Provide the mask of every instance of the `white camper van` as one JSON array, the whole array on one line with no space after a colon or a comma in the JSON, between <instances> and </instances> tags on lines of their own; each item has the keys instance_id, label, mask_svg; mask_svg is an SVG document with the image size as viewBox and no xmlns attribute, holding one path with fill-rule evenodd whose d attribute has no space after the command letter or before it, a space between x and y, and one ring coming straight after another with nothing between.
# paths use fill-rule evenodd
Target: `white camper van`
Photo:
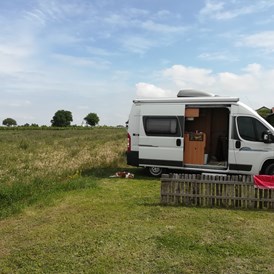
<instances>
[{"instance_id":1,"label":"white camper van","mask_svg":"<svg viewBox=\"0 0 274 274\"><path fill-rule=\"evenodd\" d=\"M127 161L128 165L148 168L151 175L158 176L166 169L179 169L183 172L217 173L224 174L269 174L274 175L274 128L253 110L239 101L236 97L222 97L201 91L183 90L178 93L177 98L145 99L134 99L128 122L128 142Z\"/></svg>"}]
</instances>

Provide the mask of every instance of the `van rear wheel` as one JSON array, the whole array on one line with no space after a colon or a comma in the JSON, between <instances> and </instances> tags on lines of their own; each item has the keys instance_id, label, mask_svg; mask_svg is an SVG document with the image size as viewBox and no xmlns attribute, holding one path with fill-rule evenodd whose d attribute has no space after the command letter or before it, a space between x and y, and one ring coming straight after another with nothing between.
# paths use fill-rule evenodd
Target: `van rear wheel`
<instances>
[{"instance_id":1,"label":"van rear wheel","mask_svg":"<svg viewBox=\"0 0 274 274\"><path fill-rule=\"evenodd\" d=\"M265 170L265 174L268 175L274 175L274 163L272 163L268 165Z\"/></svg>"},{"instance_id":2,"label":"van rear wheel","mask_svg":"<svg viewBox=\"0 0 274 274\"><path fill-rule=\"evenodd\" d=\"M148 170L149 174L155 177L159 177L163 172L163 169L159 167L149 167Z\"/></svg>"}]
</instances>

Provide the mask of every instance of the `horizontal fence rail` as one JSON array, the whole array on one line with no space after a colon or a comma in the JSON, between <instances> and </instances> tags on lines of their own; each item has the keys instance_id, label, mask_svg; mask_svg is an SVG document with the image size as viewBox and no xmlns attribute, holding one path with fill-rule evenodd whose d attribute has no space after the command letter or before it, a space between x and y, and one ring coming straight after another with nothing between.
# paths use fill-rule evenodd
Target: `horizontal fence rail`
<instances>
[{"instance_id":1,"label":"horizontal fence rail","mask_svg":"<svg viewBox=\"0 0 274 274\"><path fill-rule=\"evenodd\" d=\"M163 174L161 178L161 204L166 205L176 205L191 206L212 207L240 208L261 209L274 209L274 189L261 189L254 187L253 178L250 176L224 176L208 175L186 174Z\"/></svg>"}]
</instances>

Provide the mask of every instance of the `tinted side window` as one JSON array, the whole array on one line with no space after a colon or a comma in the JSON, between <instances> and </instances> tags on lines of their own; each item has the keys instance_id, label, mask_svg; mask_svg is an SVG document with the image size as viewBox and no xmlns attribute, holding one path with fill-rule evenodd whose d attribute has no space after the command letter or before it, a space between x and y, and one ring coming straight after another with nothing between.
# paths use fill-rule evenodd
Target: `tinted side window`
<instances>
[{"instance_id":1,"label":"tinted side window","mask_svg":"<svg viewBox=\"0 0 274 274\"><path fill-rule=\"evenodd\" d=\"M267 128L259 121L254 118L250 117L238 117L237 121L239 133L242 138L249 141L263 141L262 136L263 132L267 130Z\"/></svg>"},{"instance_id":2,"label":"tinted side window","mask_svg":"<svg viewBox=\"0 0 274 274\"><path fill-rule=\"evenodd\" d=\"M162 117L148 116L144 116L143 118L144 128L146 135L151 136L180 136L179 124L178 121L177 117Z\"/></svg>"}]
</instances>

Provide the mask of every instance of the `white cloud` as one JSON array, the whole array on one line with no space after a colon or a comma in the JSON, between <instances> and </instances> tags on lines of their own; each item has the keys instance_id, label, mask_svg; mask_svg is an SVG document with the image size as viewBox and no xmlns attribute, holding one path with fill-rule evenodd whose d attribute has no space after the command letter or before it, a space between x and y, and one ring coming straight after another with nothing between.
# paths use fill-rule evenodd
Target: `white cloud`
<instances>
[{"instance_id":1,"label":"white cloud","mask_svg":"<svg viewBox=\"0 0 274 274\"><path fill-rule=\"evenodd\" d=\"M229 20L240 16L261 12L265 10L266 10L274 5L274 3L271 1L258 0L254 2L250 1L249 5L244 4L239 1L225 1L221 2L219 1L207 0L205 6L199 11L200 19L206 19L208 18L216 20Z\"/></svg>"},{"instance_id":2,"label":"white cloud","mask_svg":"<svg viewBox=\"0 0 274 274\"><path fill-rule=\"evenodd\" d=\"M143 54L145 53L153 47L154 47L156 42L152 40L139 36L130 36L122 39L122 41L124 48L131 52L139 54Z\"/></svg>"},{"instance_id":3,"label":"white cloud","mask_svg":"<svg viewBox=\"0 0 274 274\"><path fill-rule=\"evenodd\" d=\"M81 1L75 1L53 0L51 1L37 1L37 6L30 10L25 12L25 18L29 19L30 21L34 21L40 23L43 27L48 23L54 22L54 23L63 21L67 21L78 16L81 16L89 14L90 16L94 15L93 4Z\"/></svg>"},{"instance_id":4,"label":"white cloud","mask_svg":"<svg viewBox=\"0 0 274 274\"><path fill-rule=\"evenodd\" d=\"M231 55L231 53L223 52L203 52L205 53L201 53L198 57L200 59L208 61L216 61L214 60L221 61L228 61L230 62L237 61L237 59L236 57Z\"/></svg>"},{"instance_id":5,"label":"white cloud","mask_svg":"<svg viewBox=\"0 0 274 274\"><path fill-rule=\"evenodd\" d=\"M0 45L0 74L10 74L25 70L28 66L26 61L27 59L31 54L31 49L29 48L25 45L13 45L9 43L4 44Z\"/></svg>"},{"instance_id":6,"label":"white cloud","mask_svg":"<svg viewBox=\"0 0 274 274\"><path fill-rule=\"evenodd\" d=\"M171 15L170 11L166 10L162 10L158 11L156 15L157 15L157 17L161 18L170 16Z\"/></svg>"},{"instance_id":7,"label":"white cloud","mask_svg":"<svg viewBox=\"0 0 274 274\"><path fill-rule=\"evenodd\" d=\"M274 69L266 70L259 64L253 63L243 68L241 73L224 72L214 73L210 70L201 68L188 67L180 65L175 65L167 69L162 72L163 79L160 85L144 83L139 83L136 85L137 93L137 97L155 97L176 96L177 92L182 89L191 89L208 91L218 95L239 97L243 101L255 109L263 105L271 107L274 106L274 101L270 101L273 96L273 89ZM166 87L169 88L162 88L161 85Z\"/></svg>"},{"instance_id":8,"label":"white cloud","mask_svg":"<svg viewBox=\"0 0 274 274\"><path fill-rule=\"evenodd\" d=\"M133 18L136 17L140 18L141 17L145 17L149 16L150 12L148 10L136 8L128 8L123 11L128 15Z\"/></svg>"},{"instance_id":9,"label":"white cloud","mask_svg":"<svg viewBox=\"0 0 274 274\"><path fill-rule=\"evenodd\" d=\"M113 13L104 18L104 22L108 23L109 24L113 27L126 27L130 24L132 23L130 19L123 15L119 14L115 14Z\"/></svg>"},{"instance_id":10,"label":"white cloud","mask_svg":"<svg viewBox=\"0 0 274 274\"><path fill-rule=\"evenodd\" d=\"M152 84L146 83L137 83L136 86L136 93L137 97L145 98L162 97L166 97L170 95L170 91L160 88Z\"/></svg>"},{"instance_id":11,"label":"white cloud","mask_svg":"<svg viewBox=\"0 0 274 274\"><path fill-rule=\"evenodd\" d=\"M217 74L215 90L219 89L219 93L220 92L230 95L228 94L242 94L245 96L250 94L248 93L259 91L260 83L259 84L260 78L259 76L259 78L255 75L248 73L246 73L238 75L234 73L224 72Z\"/></svg>"},{"instance_id":12,"label":"white cloud","mask_svg":"<svg viewBox=\"0 0 274 274\"><path fill-rule=\"evenodd\" d=\"M177 19L174 13L167 10L160 9L155 11L128 7L119 9L109 9L109 3L105 2L102 4L95 2L72 0L71 1L59 0L45 1L41 0L28 11L24 11L24 17L36 34L38 38L42 37L44 42L38 45L43 49L48 49L52 51L57 47L60 52L63 48L78 49L84 44L90 45L91 52L95 50L97 42L103 40L112 41L112 45L117 43L120 45L119 49L123 48L132 53L139 54L144 54L152 48L164 46L174 43L177 38L177 34L188 30ZM109 56L109 52L105 50L101 50L97 52L101 55Z\"/></svg>"},{"instance_id":13,"label":"white cloud","mask_svg":"<svg viewBox=\"0 0 274 274\"><path fill-rule=\"evenodd\" d=\"M95 56L111 56L115 55L115 53L102 48L94 47L90 46L89 45L86 49L88 53L89 53Z\"/></svg>"},{"instance_id":14,"label":"white cloud","mask_svg":"<svg viewBox=\"0 0 274 274\"><path fill-rule=\"evenodd\" d=\"M53 54L52 56L53 58L62 62L73 66L88 67L93 67L103 69L107 68L110 64L109 62L101 60L93 60L90 58L83 57L79 57L61 54Z\"/></svg>"},{"instance_id":15,"label":"white cloud","mask_svg":"<svg viewBox=\"0 0 274 274\"><path fill-rule=\"evenodd\" d=\"M238 45L243 46L251 47L256 48L260 48L265 50L268 52L273 52L274 50L274 31L263 31L265 32L255 33L257 34L248 35L244 37L239 41Z\"/></svg>"},{"instance_id":16,"label":"white cloud","mask_svg":"<svg viewBox=\"0 0 274 274\"><path fill-rule=\"evenodd\" d=\"M261 73L262 71L262 66L260 64L252 63L254 64L250 64L245 68L242 70L245 71L250 74L257 75Z\"/></svg>"},{"instance_id":17,"label":"white cloud","mask_svg":"<svg viewBox=\"0 0 274 274\"><path fill-rule=\"evenodd\" d=\"M164 76L173 80L176 85L184 88L188 88L194 85L198 87L199 88L208 87L212 86L215 82L216 80L211 70L198 68L182 66L183 65L175 65L170 68L166 69L163 73Z\"/></svg>"},{"instance_id":18,"label":"white cloud","mask_svg":"<svg viewBox=\"0 0 274 274\"><path fill-rule=\"evenodd\" d=\"M262 86L266 85L262 82L266 79L266 75L262 73L262 69L260 65L256 64L251 64L244 68L242 74L238 74L229 72L222 72L214 74L211 70L200 68L187 67L180 65L174 65L173 67L166 69L163 73L164 76L172 80L173 83L175 83L177 89L186 89L190 88L194 89L212 91L216 91L222 95L227 94L248 93L251 91L257 92Z\"/></svg>"},{"instance_id":19,"label":"white cloud","mask_svg":"<svg viewBox=\"0 0 274 274\"><path fill-rule=\"evenodd\" d=\"M223 10L224 3L222 2L220 2L206 1L206 5L200 11L200 15L204 17L208 17L206 16L212 17L214 14L219 13Z\"/></svg>"},{"instance_id":20,"label":"white cloud","mask_svg":"<svg viewBox=\"0 0 274 274\"><path fill-rule=\"evenodd\" d=\"M0 53L3 54L11 56L22 57L28 56L30 52L30 51L25 45L24 47L20 46L13 45L9 44L1 44L0 47Z\"/></svg>"},{"instance_id":21,"label":"white cloud","mask_svg":"<svg viewBox=\"0 0 274 274\"><path fill-rule=\"evenodd\" d=\"M161 33L173 33L182 32L186 30L186 28L181 26L175 26L158 23L156 23L150 20L144 22L140 25L146 30Z\"/></svg>"},{"instance_id":22,"label":"white cloud","mask_svg":"<svg viewBox=\"0 0 274 274\"><path fill-rule=\"evenodd\" d=\"M20 71L26 70L30 65L28 61L31 56L35 53L35 47L33 43L32 38L25 34L20 33L16 38L12 37L8 34L4 34L0 35L0 74L9 74L16 73Z\"/></svg>"},{"instance_id":23,"label":"white cloud","mask_svg":"<svg viewBox=\"0 0 274 274\"><path fill-rule=\"evenodd\" d=\"M16 107L14 108L21 107L28 107L32 104L31 101L27 100L20 100L16 99L12 100L11 99L7 100L2 100L0 104L1 107Z\"/></svg>"},{"instance_id":24,"label":"white cloud","mask_svg":"<svg viewBox=\"0 0 274 274\"><path fill-rule=\"evenodd\" d=\"M8 56L0 52L0 75L12 74L19 71L23 70L21 61L16 58L13 56Z\"/></svg>"}]
</instances>

